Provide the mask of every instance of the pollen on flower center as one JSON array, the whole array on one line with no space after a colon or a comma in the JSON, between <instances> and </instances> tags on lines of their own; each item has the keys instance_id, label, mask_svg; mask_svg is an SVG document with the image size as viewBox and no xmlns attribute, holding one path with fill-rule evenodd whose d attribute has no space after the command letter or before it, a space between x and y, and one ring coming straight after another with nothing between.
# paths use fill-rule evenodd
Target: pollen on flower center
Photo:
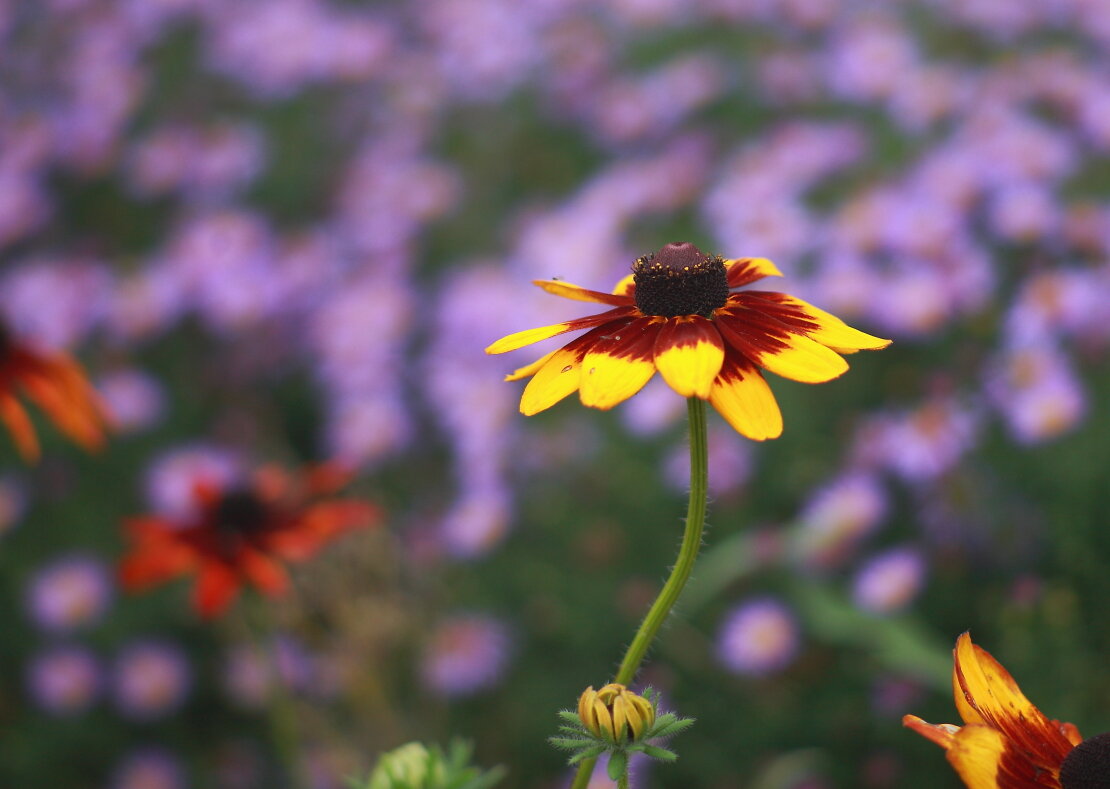
<instances>
[{"instance_id":1,"label":"pollen on flower center","mask_svg":"<svg viewBox=\"0 0 1110 789\"><path fill-rule=\"evenodd\" d=\"M212 518L218 530L230 534L250 534L262 530L269 520L269 514L266 507L256 494L246 488L229 490L216 503Z\"/></svg>"},{"instance_id":2,"label":"pollen on flower center","mask_svg":"<svg viewBox=\"0 0 1110 789\"><path fill-rule=\"evenodd\" d=\"M698 315L709 317L713 311L725 304L729 294L729 288L724 262L720 256L707 256L691 242L669 243L658 252L637 259L633 265L636 305L643 314L670 318L683 315Z\"/></svg>"},{"instance_id":3,"label":"pollen on flower center","mask_svg":"<svg viewBox=\"0 0 1110 789\"><path fill-rule=\"evenodd\" d=\"M1087 739L1070 751L1062 763L1059 777L1062 789L1110 789L1110 731Z\"/></svg>"}]
</instances>

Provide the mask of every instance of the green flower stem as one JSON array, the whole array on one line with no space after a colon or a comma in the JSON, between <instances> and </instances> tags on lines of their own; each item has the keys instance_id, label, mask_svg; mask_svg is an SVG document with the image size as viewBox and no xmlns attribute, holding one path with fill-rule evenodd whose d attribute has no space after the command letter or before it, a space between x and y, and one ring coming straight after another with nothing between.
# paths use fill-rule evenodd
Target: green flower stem
<instances>
[{"instance_id":1,"label":"green flower stem","mask_svg":"<svg viewBox=\"0 0 1110 789\"><path fill-rule=\"evenodd\" d=\"M676 562L666 583L641 624L620 665L614 682L628 685L635 676L649 648L681 593L691 573L701 545L707 507L708 469L708 451L705 401L699 398L688 398L688 411L690 442L690 490L684 535ZM571 789L586 789L597 759L588 759L581 763Z\"/></svg>"},{"instance_id":2,"label":"green flower stem","mask_svg":"<svg viewBox=\"0 0 1110 789\"><path fill-rule=\"evenodd\" d=\"M262 652L271 676L270 696L267 700L267 716L273 748L283 764L288 789L302 789L307 786L300 754L298 727L298 714L291 688L287 686L281 671L274 637L276 630L268 603L259 596L251 595L249 599L244 601L244 608L249 628L253 634L256 647Z\"/></svg>"}]
</instances>

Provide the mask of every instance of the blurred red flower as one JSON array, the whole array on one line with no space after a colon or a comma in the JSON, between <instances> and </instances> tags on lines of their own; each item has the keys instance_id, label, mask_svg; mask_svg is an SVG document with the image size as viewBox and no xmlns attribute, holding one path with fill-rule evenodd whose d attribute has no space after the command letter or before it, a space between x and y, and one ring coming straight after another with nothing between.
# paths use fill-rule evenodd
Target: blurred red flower
<instances>
[{"instance_id":1,"label":"blurred red flower","mask_svg":"<svg viewBox=\"0 0 1110 789\"><path fill-rule=\"evenodd\" d=\"M259 468L246 481L221 487L205 481L194 486L195 514L181 522L158 514L132 517L123 524L132 545L120 565L121 584L128 590L140 590L189 573L197 574L193 600L196 610L206 618L224 613L242 586L249 584L270 597L285 594L290 582L282 561L305 561L330 541L345 532L375 524L379 510L368 502L352 498L328 498L350 480L350 473L326 463L292 475L272 465Z\"/></svg>"}]
</instances>

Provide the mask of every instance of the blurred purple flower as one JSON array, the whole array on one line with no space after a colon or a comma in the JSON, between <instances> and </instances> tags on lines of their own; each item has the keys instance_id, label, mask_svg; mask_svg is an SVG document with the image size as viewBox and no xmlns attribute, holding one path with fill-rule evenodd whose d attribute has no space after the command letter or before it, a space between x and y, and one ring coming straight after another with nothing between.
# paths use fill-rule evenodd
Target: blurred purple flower
<instances>
[{"instance_id":1,"label":"blurred purple flower","mask_svg":"<svg viewBox=\"0 0 1110 789\"><path fill-rule=\"evenodd\" d=\"M232 4L212 3L205 17L208 24L207 57L214 68L245 85L261 97L271 99L288 97L308 85L321 82L341 82L368 78L381 68L392 48L394 34L391 27L369 15L310 0L254 0Z\"/></svg>"},{"instance_id":2,"label":"blurred purple flower","mask_svg":"<svg viewBox=\"0 0 1110 789\"><path fill-rule=\"evenodd\" d=\"M165 749L154 747L146 747L134 750L119 762L113 772L109 785L110 789L187 789L187 777L183 766L177 757Z\"/></svg>"},{"instance_id":3,"label":"blurred purple flower","mask_svg":"<svg viewBox=\"0 0 1110 789\"><path fill-rule=\"evenodd\" d=\"M150 427L160 420L165 410L165 392L160 383L150 375L137 369L121 369L103 375L97 383L102 402L108 413L113 431L124 433L136 432Z\"/></svg>"},{"instance_id":4,"label":"blurred purple flower","mask_svg":"<svg viewBox=\"0 0 1110 789\"><path fill-rule=\"evenodd\" d=\"M142 196L158 195L176 191L196 201L208 201L227 198L246 185L259 173L264 162L264 142L257 128L243 124L221 123L202 128L174 125L157 128L134 147L127 162L129 179L134 190Z\"/></svg>"},{"instance_id":5,"label":"blurred purple flower","mask_svg":"<svg viewBox=\"0 0 1110 789\"><path fill-rule=\"evenodd\" d=\"M176 645L160 641L144 640L134 642L124 647L116 657L113 673L113 694L118 707L127 718L145 721L163 717L173 712L181 705L189 691L192 681L191 668L182 650Z\"/></svg>"},{"instance_id":6,"label":"blurred purple flower","mask_svg":"<svg viewBox=\"0 0 1110 789\"><path fill-rule=\"evenodd\" d=\"M226 655L224 667L224 685L233 700L244 707L254 708L266 706L275 688L275 681L280 681L288 691L318 695L331 689L332 683L320 683L321 674L316 656L310 653L301 642L288 635L278 635L270 640L268 651L263 652L257 644L243 644L232 647Z\"/></svg>"},{"instance_id":7,"label":"blurred purple flower","mask_svg":"<svg viewBox=\"0 0 1110 789\"><path fill-rule=\"evenodd\" d=\"M40 259L26 261L6 271L0 283L0 309L6 322L20 336L48 348L69 348L81 343L106 315L112 292L112 278L108 270L98 262L75 259Z\"/></svg>"},{"instance_id":8,"label":"blurred purple flower","mask_svg":"<svg viewBox=\"0 0 1110 789\"><path fill-rule=\"evenodd\" d=\"M792 662L799 648L799 635L797 622L793 612L776 599L765 596L749 600L733 609L722 623L717 642L717 655L727 669L735 673L752 676L762 676L780 671Z\"/></svg>"},{"instance_id":9,"label":"blurred purple flower","mask_svg":"<svg viewBox=\"0 0 1110 789\"><path fill-rule=\"evenodd\" d=\"M76 715L86 710L99 694L103 683L102 670L97 658L87 648L76 646L56 646L40 652L31 658L27 668L28 691L40 707L50 713L63 716Z\"/></svg>"},{"instance_id":10,"label":"blurred purple flower","mask_svg":"<svg viewBox=\"0 0 1110 789\"><path fill-rule=\"evenodd\" d=\"M909 32L891 19L866 19L854 24L847 24L832 36L826 69L827 78L834 93L853 101L865 102L888 97L894 94L917 64L918 56L916 44Z\"/></svg>"},{"instance_id":11,"label":"blurred purple flower","mask_svg":"<svg viewBox=\"0 0 1110 789\"><path fill-rule=\"evenodd\" d=\"M96 557L77 554L54 560L37 571L28 584L26 596L30 615L39 627L52 633L63 633L90 626L100 620L107 610L113 596L113 584L109 570L103 561Z\"/></svg>"},{"instance_id":12,"label":"blurred purple flower","mask_svg":"<svg viewBox=\"0 0 1110 789\"><path fill-rule=\"evenodd\" d=\"M853 598L856 605L865 610L881 614L893 613L906 607L918 596L924 584L926 568L924 559L920 552L912 548L902 547L888 550L869 559L858 572L853 583Z\"/></svg>"},{"instance_id":13,"label":"blurred purple flower","mask_svg":"<svg viewBox=\"0 0 1110 789\"><path fill-rule=\"evenodd\" d=\"M1042 343L1009 349L988 368L985 387L994 405L1004 417L1015 439L1024 444L1033 444L1052 439L1075 427L1086 413L1086 399L1083 388L1060 351L1049 345Z\"/></svg>"},{"instance_id":14,"label":"blurred purple flower","mask_svg":"<svg viewBox=\"0 0 1110 789\"><path fill-rule=\"evenodd\" d=\"M873 533L887 512L887 499L884 489L876 478L864 472L849 472L826 484L812 494L797 519L792 538L792 547L794 558L805 567L826 569L842 564L867 536Z\"/></svg>"},{"instance_id":15,"label":"blurred purple flower","mask_svg":"<svg viewBox=\"0 0 1110 789\"><path fill-rule=\"evenodd\" d=\"M857 452L889 468L910 481L926 481L936 478L951 469L974 444L977 438L980 416L978 412L950 398L935 398L910 411L894 414L885 414L875 417L861 431L862 446L857 447Z\"/></svg>"},{"instance_id":16,"label":"blurred purple flower","mask_svg":"<svg viewBox=\"0 0 1110 789\"><path fill-rule=\"evenodd\" d=\"M449 697L468 696L490 688L500 680L506 669L511 650L511 641L508 630L502 622L489 616L476 614L465 614L454 616L439 623L428 635L420 665L420 676L426 687L438 694Z\"/></svg>"}]
</instances>

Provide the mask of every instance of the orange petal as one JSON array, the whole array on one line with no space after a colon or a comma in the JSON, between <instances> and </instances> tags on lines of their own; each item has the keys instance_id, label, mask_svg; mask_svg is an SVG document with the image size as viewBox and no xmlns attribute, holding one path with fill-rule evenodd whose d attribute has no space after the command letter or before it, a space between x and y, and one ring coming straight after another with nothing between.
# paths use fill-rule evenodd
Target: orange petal
<instances>
[{"instance_id":1,"label":"orange petal","mask_svg":"<svg viewBox=\"0 0 1110 789\"><path fill-rule=\"evenodd\" d=\"M636 311L634 307L622 306L600 314L565 322L518 332L499 339L484 350L488 354L498 354L518 349L567 332L596 327L608 322L623 318Z\"/></svg>"},{"instance_id":2,"label":"orange petal","mask_svg":"<svg viewBox=\"0 0 1110 789\"><path fill-rule=\"evenodd\" d=\"M710 393L710 402L732 428L749 439L760 441L776 438L781 434L783 427L782 416L774 396L759 370L732 348L726 348L724 360Z\"/></svg>"},{"instance_id":3,"label":"orange petal","mask_svg":"<svg viewBox=\"0 0 1110 789\"><path fill-rule=\"evenodd\" d=\"M729 288L738 288L768 276L782 277L782 274L770 260L765 258L741 258L725 260Z\"/></svg>"},{"instance_id":4,"label":"orange petal","mask_svg":"<svg viewBox=\"0 0 1110 789\"><path fill-rule=\"evenodd\" d=\"M11 433L20 454L26 462L32 463L37 461L41 454L40 446L34 428L26 411L16 398L8 392L0 392L0 418Z\"/></svg>"},{"instance_id":5,"label":"orange petal","mask_svg":"<svg viewBox=\"0 0 1110 789\"><path fill-rule=\"evenodd\" d=\"M100 423L95 411L90 407L87 396L75 395L54 379L28 372L22 377L21 382L29 398L40 406L55 425L75 442L91 452L103 447L104 437Z\"/></svg>"},{"instance_id":6,"label":"orange petal","mask_svg":"<svg viewBox=\"0 0 1110 789\"><path fill-rule=\"evenodd\" d=\"M588 289L560 280L533 280L534 284L551 294L578 301L603 303L615 306L630 306L633 302L628 296L615 293L611 294Z\"/></svg>"},{"instance_id":7,"label":"orange petal","mask_svg":"<svg viewBox=\"0 0 1110 789\"><path fill-rule=\"evenodd\" d=\"M902 720L903 725L947 750L952 744L955 734L959 731L960 727L953 724L930 724L919 717L911 715L905 715Z\"/></svg>"},{"instance_id":8,"label":"orange petal","mask_svg":"<svg viewBox=\"0 0 1110 789\"><path fill-rule=\"evenodd\" d=\"M582 360L579 391L581 402L587 406L606 410L635 395L654 376L655 368L653 360L655 341L664 319L652 316L616 322L604 330L591 345Z\"/></svg>"},{"instance_id":9,"label":"orange petal","mask_svg":"<svg viewBox=\"0 0 1110 789\"><path fill-rule=\"evenodd\" d=\"M761 367L791 380L808 383L823 383L838 377L848 369L848 363L835 352L802 334L794 333L789 327L759 311L734 304L716 312L716 324L725 341Z\"/></svg>"},{"instance_id":10,"label":"orange petal","mask_svg":"<svg viewBox=\"0 0 1110 789\"><path fill-rule=\"evenodd\" d=\"M1027 753L1031 762L1047 770L1057 769L1073 746L1060 725L1050 720L1022 694L1015 680L987 651L973 644L967 632L959 637L955 650L954 691L958 711L967 723L982 724L997 729L1013 742L1017 748Z\"/></svg>"},{"instance_id":11,"label":"orange petal","mask_svg":"<svg viewBox=\"0 0 1110 789\"><path fill-rule=\"evenodd\" d=\"M724 344L720 334L711 321L699 316L682 316L666 320L658 332L654 348L654 363L665 381L679 394L684 397L696 396L705 399L709 397L710 392L724 359Z\"/></svg>"}]
</instances>

